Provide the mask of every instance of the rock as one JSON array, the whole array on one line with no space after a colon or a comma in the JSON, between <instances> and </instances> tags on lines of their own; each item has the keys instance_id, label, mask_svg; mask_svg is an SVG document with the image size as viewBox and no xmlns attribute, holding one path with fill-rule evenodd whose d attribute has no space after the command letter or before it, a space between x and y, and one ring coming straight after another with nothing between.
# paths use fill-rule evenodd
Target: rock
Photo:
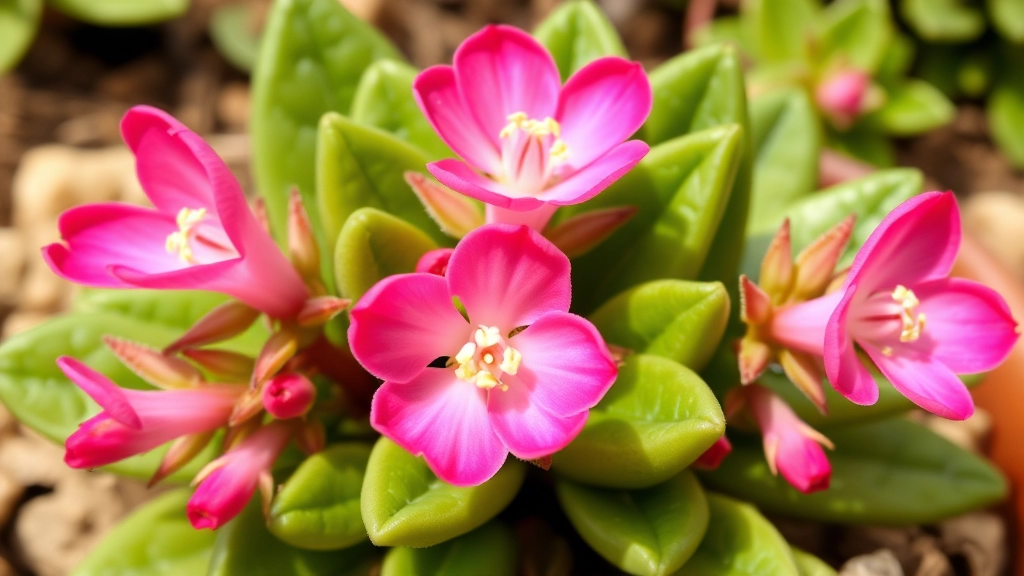
<instances>
[{"instance_id":1,"label":"rock","mask_svg":"<svg viewBox=\"0 0 1024 576\"><path fill-rule=\"evenodd\" d=\"M846 529L837 547L839 554L843 557L850 557L868 555L880 549L887 549L903 566L913 566L916 562L916 555L912 549L913 542L921 535L921 530L918 526L906 527L872 526L855 526Z\"/></svg>"},{"instance_id":2,"label":"rock","mask_svg":"<svg viewBox=\"0 0 1024 576\"><path fill-rule=\"evenodd\" d=\"M25 331L38 325L52 317L52 314L42 312L22 311L17 311L8 315L3 325L2 336L6 338Z\"/></svg>"},{"instance_id":3,"label":"rock","mask_svg":"<svg viewBox=\"0 0 1024 576\"><path fill-rule=\"evenodd\" d=\"M964 225L988 251L1005 265L1020 279L1024 279L1024 242L1020 242L1020 223L1024 221L1024 197L1011 192L982 192L969 196L963 203L963 219Z\"/></svg>"},{"instance_id":4,"label":"rock","mask_svg":"<svg viewBox=\"0 0 1024 576\"><path fill-rule=\"evenodd\" d=\"M940 547L951 556L962 556L966 558L973 576L996 576L1003 573L1007 560L1007 543L1005 522L998 516L987 512L977 512L955 518L939 524Z\"/></svg>"},{"instance_id":5,"label":"rock","mask_svg":"<svg viewBox=\"0 0 1024 576\"><path fill-rule=\"evenodd\" d=\"M17 576L13 568L9 562L2 556L0 556L0 576Z\"/></svg>"},{"instance_id":6,"label":"rock","mask_svg":"<svg viewBox=\"0 0 1024 576\"><path fill-rule=\"evenodd\" d=\"M918 555L918 564L913 572L914 576L954 576L954 570L948 558L939 548L937 539L931 536L924 536L915 540L912 546L912 550Z\"/></svg>"},{"instance_id":7,"label":"rock","mask_svg":"<svg viewBox=\"0 0 1024 576\"><path fill-rule=\"evenodd\" d=\"M46 145L29 150L23 156L13 181L14 222L20 228L27 229L37 222L53 216L74 205L76 200L72 184L77 163L75 149L60 145Z\"/></svg>"},{"instance_id":8,"label":"rock","mask_svg":"<svg viewBox=\"0 0 1024 576\"><path fill-rule=\"evenodd\" d=\"M6 526L13 514L17 505L24 494L25 486L15 480L5 473L0 473L0 526Z\"/></svg>"},{"instance_id":9,"label":"rock","mask_svg":"<svg viewBox=\"0 0 1024 576\"><path fill-rule=\"evenodd\" d=\"M62 279L57 276L45 265L31 266L21 286L18 298L18 302L22 311L42 313L57 311L63 303L68 290L68 284Z\"/></svg>"},{"instance_id":10,"label":"rock","mask_svg":"<svg viewBox=\"0 0 1024 576\"><path fill-rule=\"evenodd\" d=\"M248 126L250 107L250 92L247 84L240 82L232 82L223 87L218 94L216 105L217 119L232 132L245 132Z\"/></svg>"},{"instance_id":11,"label":"rock","mask_svg":"<svg viewBox=\"0 0 1024 576\"><path fill-rule=\"evenodd\" d=\"M6 473L10 477L24 486L54 486L62 479L78 472L67 467L63 460L63 448L23 427L20 435L3 439L0 443L0 472Z\"/></svg>"},{"instance_id":12,"label":"rock","mask_svg":"<svg viewBox=\"0 0 1024 576\"><path fill-rule=\"evenodd\" d=\"M891 550L882 549L873 553L854 557L844 563L839 572L839 576L905 576L899 561Z\"/></svg>"},{"instance_id":13,"label":"rock","mask_svg":"<svg viewBox=\"0 0 1024 576\"><path fill-rule=\"evenodd\" d=\"M952 421L937 416L929 415L925 418L923 423L931 430L942 437L966 450L976 453L980 453L984 451L991 433L992 425L991 415L979 408L971 417L963 421Z\"/></svg>"},{"instance_id":14,"label":"rock","mask_svg":"<svg viewBox=\"0 0 1024 576\"><path fill-rule=\"evenodd\" d=\"M0 303L9 304L14 304L26 265L25 244L23 235L17 230L13 228L0 228L0 268Z\"/></svg>"}]
</instances>

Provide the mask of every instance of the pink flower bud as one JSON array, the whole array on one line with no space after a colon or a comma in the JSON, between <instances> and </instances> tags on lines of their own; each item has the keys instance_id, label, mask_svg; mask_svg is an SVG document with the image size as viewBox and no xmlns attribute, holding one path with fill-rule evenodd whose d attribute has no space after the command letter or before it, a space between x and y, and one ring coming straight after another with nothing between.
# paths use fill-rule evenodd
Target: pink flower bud
<instances>
[{"instance_id":1,"label":"pink flower bud","mask_svg":"<svg viewBox=\"0 0 1024 576\"><path fill-rule=\"evenodd\" d=\"M830 464L821 446L833 447L828 439L799 419L785 402L768 389L755 384L743 388L750 408L762 432L766 459L773 474L781 473L785 480L805 494L828 489L831 473Z\"/></svg>"},{"instance_id":2,"label":"pink flower bud","mask_svg":"<svg viewBox=\"0 0 1024 576\"><path fill-rule=\"evenodd\" d=\"M286 419L304 416L312 406L316 396L316 390L311 381L303 375L294 373L285 373L272 378L264 388L262 396L263 407L277 419Z\"/></svg>"},{"instance_id":3,"label":"pink flower bud","mask_svg":"<svg viewBox=\"0 0 1024 576\"><path fill-rule=\"evenodd\" d=\"M819 84L815 93L817 104L839 129L849 128L859 115L864 111L865 97L871 84L871 78L866 72L855 69L848 69L832 74Z\"/></svg>"},{"instance_id":4,"label":"pink flower bud","mask_svg":"<svg viewBox=\"0 0 1024 576\"><path fill-rule=\"evenodd\" d=\"M416 273L427 273L445 276L448 266L448 262L454 250L449 248L440 248L428 252L423 255L418 262L416 268Z\"/></svg>"},{"instance_id":5,"label":"pink flower bud","mask_svg":"<svg viewBox=\"0 0 1024 576\"><path fill-rule=\"evenodd\" d=\"M727 437L723 435L694 462L694 467L701 470L714 470L718 468L721 463L732 451L732 446Z\"/></svg>"}]
</instances>

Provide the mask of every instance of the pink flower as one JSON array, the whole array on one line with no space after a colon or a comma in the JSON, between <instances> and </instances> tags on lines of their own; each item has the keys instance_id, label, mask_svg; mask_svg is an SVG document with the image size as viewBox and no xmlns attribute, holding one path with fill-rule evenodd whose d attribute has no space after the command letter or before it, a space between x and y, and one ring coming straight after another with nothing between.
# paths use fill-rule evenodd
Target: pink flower
<instances>
[{"instance_id":1,"label":"pink flower","mask_svg":"<svg viewBox=\"0 0 1024 576\"><path fill-rule=\"evenodd\" d=\"M581 69L562 86L556 65L547 50L526 33L510 26L492 25L469 37L455 52L453 66L433 66L420 74L413 85L417 102L439 135L465 162L449 159L427 165L430 172L446 186L488 204L488 221L527 224L539 230L559 205L577 204L591 198L631 169L650 150L642 140L626 140L640 128L652 108L652 90L641 64L614 57L600 58Z\"/></svg>"},{"instance_id":2,"label":"pink flower","mask_svg":"<svg viewBox=\"0 0 1024 576\"><path fill-rule=\"evenodd\" d=\"M828 77L819 84L815 92L816 101L823 112L830 118L837 128L846 129L850 127L860 114L864 112L868 92L871 86L871 76L862 70L854 69L848 69L836 73Z\"/></svg>"},{"instance_id":3,"label":"pink flower","mask_svg":"<svg viewBox=\"0 0 1024 576\"><path fill-rule=\"evenodd\" d=\"M840 291L777 312L772 322L772 334L779 343L823 357L827 375L834 388L856 404L871 405L878 399L878 388L854 349L855 342L899 392L924 409L949 419L965 419L973 413L973 402L968 390L955 375L985 372L1001 364L1018 338L1018 328L1005 301L995 291L974 282L948 277L960 245L961 229L959 210L953 193L928 192L904 202L885 218L861 248Z\"/></svg>"},{"instance_id":4,"label":"pink flower","mask_svg":"<svg viewBox=\"0 0 1024 576\"><path fill-rule=\"evenodd\" d=\"M510 452L524 461L547 457L567 445L582 429L589 411L611 386L617 374L617 366L597 330L587 321L568 312L571 292L569 259L539 234L524 226L493 224L473 231L456 246L445 276L421 273L390 276L371 288L352 310L349 340L356 359L370 372L385 381L372 398L371 423L375 428L413 454L421 455L441 479L454 485L477 485L496 474ZM457 298L468 317L468 322L452 302Z\"/></svg>"},{"instance_id":5,"label":"pink flower","mask_svg":"<svg viewBox=\"0 0 1024 576\"><path fill-rule=\"evenodd\" d=\"M831 474L830 464L821 445L834 448L828 439L799 419L789 406L771 391L754 383L742 389L747 403L762 433L766 459L773 474L780 473L794 487L806 494L828 488Z\"/></svg>"},{"instance_id":6,"label":"pink flower","mask_svg":"<svg viewBox=\"0 0 1024 576\"><path fill-rule=\"evenodd\" d=\"M56 275L86 286L122 288L197 289L226 293L274 317L289 317L299 311L309 295L301 279L250 210L240 186L220 157L200 138L169 115L153 108L141 106L128 110L121 124L123 138L136 156L137 176L155 209L117 203L89 204L63 212L58 223L63 241L43 248L43 256Z\"/></svg>"},{"instance_id":7,"label":"pink flower","mask_svg":"<svg viewBox=\"0 0 1024 576\"><path fill-rule=\"evenodd\" d=\"M198 486L187 505L187 517L194 528L215 530L236 516L243 510L259 487L263 493L265 500L269 501L273 487L271 469L277 458L287 445L293 434L292 427L282 422L275 422L261 428L223 455L206 466L197 477Z\"/></svg>"},{"instance_id":8,"label":"pink flower","mask_svg":"<svg viewBox=\"0 0 1024 576\"><path fill-rule=\"evenodd\" d=\"M120 388L103 375L77 360L65 356L58 359L57 364L70 379L100 405L102 412L84 423L66 441L65 462L72 468L93 468L106 465L148 451L182 436L211 431L226 425L233 406L245 388L237 385L204 384L195 388L160 391L156 390L143 391Z\"/></svg>"},{"instance_id":9,"label":"pink flower","mask_svg":"<svg viewBox=\"0 0 1024 576\"><path fill-rule=\"evenodd\" d=\"M418 261L415 271L419 273L429 273L441 276L446 274L449 261L453 252L452 248L439 248L425 253Z\"/></svg>"}]
</instances>

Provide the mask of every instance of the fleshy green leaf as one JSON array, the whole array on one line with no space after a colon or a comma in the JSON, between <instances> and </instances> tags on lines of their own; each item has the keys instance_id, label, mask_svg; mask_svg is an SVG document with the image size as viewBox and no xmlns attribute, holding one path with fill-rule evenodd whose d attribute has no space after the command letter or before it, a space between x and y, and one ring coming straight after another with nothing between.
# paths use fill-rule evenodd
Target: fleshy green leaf
<instances>
[{"instance_id":1,"label":"fleshy green leaf","mask_svg":"<svg viewBox=\"0 0 1024 576\"><path fill-rule=\"evenodd\" d=\"M486 573L490 576L516 576L517 570L516 540L510 530L497 522L491 522L471 532L438 545L425 548L396 547L390 550L385 557L380 576L469 576Z\"/></svg>"},{"instance_id":2,"label":"fleshy green leaf","mask_svg":"<svg viewBox=\"0 0 1024 576\"><path fill-rule=\"evenodd\" d=\"M359 499L365 471L370 452L370 446L362 443L344 443L331 446L324 451L307 458L283 485L272 501L268 525L270 532L282 540L296 547L313 550L328 550L345 548L366 540L366 531L361 520Z\"/></svg>"},{"instance_id":3,"label":"fleshy green leaf","mask_svg":"<svg viewBox=\"0 0 1024 576\"><path fill-rule=\"evenodd\" d=\"M210 17L209 32L211 40L219 52L230 63L241 70L249 72L253 69L258 55L260 39L260 33L255 27L254 6L247 4L227 4L216 8Z\"/></svg>"},{"instance_id":4,"label":"fleshy green leaf","mask_svg":"<svg viewBox=\"0 0 1024 576\"><path fill-rule=\"evenodd\" d=\"M818 180L818 162L821 146L821 129L818 123L817 114L805 91L797 89L788 89L768 93L752 101L750 105L750 117L753 134L754 161L750 216L746 228L752 233L768 231L773 233L782 219L780 215L786 206L816 189Z\"/></svg>"},{"instance_id":5,"label":"fleshy green leaf","mask_svg":"<svg viewBox=\"0 0 1024 576\"><path fill-rule=\"evenodd\" d=\"M0 37L5 39L0 45L0 75L15 66L26 51L34 38L38 29L43 6L42 0L9 0L0 5Z\"/></svg>"},{"instance_id":6,"label":"fleshy green leaf","mask_svg":"<svg viewBox=\"0 0 1024 576\"><path fill-rule=\"evenodd\" d=\"M1024 81L1014 78L1003 77L997 83L989 97L987 106L988 116L988 124L994 138L1002 151L1017 168L1024 168Z\"/></svg>"},{"instance_id":7,"label":"fleshy green leaf","mask_svg":"<svg viewBox=\"0 0 1024 576\"><path fill-rule=\"evenodd\" d=\"M701 486L692 473L686 471L661 484L641 490L625 491L591 487L560 479L556 484L556 491L561 505L573 525L586 542L605 559L628 573L643 576L663 576L671 573L683 565L696 550L708 526L709 517L708 504Z\"/></svg>"},{"instance_id":8,"label":"fleshy green leaf","mask_svg":"<svg viewBox=\"0 0 1024 576\"><path fill-rule=\"evenodd\" d=\"M707 494L710 513L710 521L704 538L694 555L674 576L760 576L770 574L774 576L800 576L799 570L788 545L772 524L751 505L717 494Z\"/></svg>"},{"instance_id":9,"label":"fleshy green leaf","mask_svg":"<svg viewBox=\"0 0 1024 576\"><path fill-rule=\"evenodd\" d=\"M734 450L718 469L702 476L708 485L747 499L766 511L830 522L849 523L928 524L999 502L1007 495L1007 484L1001 473L983 458L968 452L941 438L922 426L901 419L831 430L827 433L837 448L828 455L833 470L829 489L804 496L768 470L758 438L737 438L733 440Z\"/></svg>"},{"instance_id":10,"label":"fleshy green leaf","mask_svg":"<svg viewBox=\"0 0 1024 576\"><path fill-rule=\"evenodd\" d=\"M836 576L836 572L833 568L817 557L796 547L792 547L791 551L798 568L800 576Z\"/></svg>"},{"instance_id":11,"label":"fleshy green leaf","mask_svg":"<svg viewBox=\"0 0 1024 576\"><path fill-rule=\"evenodd\" d=\"M590 0L574 0L560 4L538 27L533 34L551 53L557 65L563 81L591 61L606 56L628 57L621 40L613 25L595 4Z\"/></svg>"},{"instance_id":12,"label":"fleshy green leaf","mask_svg":"<svg viewBox=\"0 0 1024 576\"><path fill-rule=\"evenodd\" d=\"M809 45L809 34L820 9L818 3L812 0L753 0L742 3L741 8L743 30L754 50L754 56L757 60L770 63L798 61L806 58Z\"/></svg>"},{"instance_id":13,"label":"fleshy green leaf","mask_svg":"<svg viewBox=\"0 0 1024 576\"><path fill-rule=\"evenodd\" d=\"M366 576L371 574L373 547L367 544L334 551L314 551L295 548L273 536L266 528L258 497L254 499L240 515L218 530L217 537L207 576Z\"/></svg>"},{"instance_id":14,"label":"fleshy green leaf","mask_svg":"<svg viewBox=\"0 0 1024 576\"><path fill-rule=\"evenodd\" d=\"M137 509L108 534L103 539L74 571L71 576L177 576L189 574L205 574L216 536L213 532L194 530L187 519L185 508L192 491L176 490L160 496Z\"/></svg>"},{"instance_id":15,"label":"fleshy green leaf","mask_svg":"<svg viewBox=\"0 0 1024 576\"><path fill-rule=\"evenodd\" d=\"M988 0L987 4L989 13L994 26L1003 37L1012 42L1018 44L1024 43L1024 5L1017 0Z\"/></svg>"},{"instance_id":16,"label":"fleshy green leaf","mask_svg":"<svg viewBox=\"0 0 1024 576\"><path fill-rule=\"evenodd\" d=\"M895 154L892 144L887 136L883 133L871 122L863 121L856 124L849 130L842 132L830 128L826 129L828 146L843 152L848 155L879 168L886 168L895 166Z\"/></svg>"},{"instance_id":17,"label":"fleshy green leaf","mask_svg":"<svg viewBox=\"0 0 1024 576\"><path fill-rule=\"evenodd\" d=\"M379 60L366 69L357 87L352 105L351 116L353 121L385 131L420 148L430 160L453 157L453 153L439 137L416 103L413 95L412 86L418 70L406 63L393 60Z\"/></svg>"},{"instance_id":18,"label":"fleshy green leaf","mask_svg":"<svg viewBox=\"0 0 1024 576\"><path fill-rule=\"evenodd\" d=\"M410 454L389 439L382 437L377 442L370 456L361 496L362 517L371 540L378 546L399 546L422 547L435 545L468 532L484 524L508 505L516 495L525 477L525 464L511 456L496 475L483 484L473 487L456 487L439 480L423 460Z\"/></svg>"},{"instance_id":19,"label":"fleshy green leaf","mask_svg":"<svg viewBox=\"0 0 1024 576\"><path fill-rule=\"evenodd\" d=\"M884 58L894 32L887 0L838 0L823 8L819 22L818 58L824 71L839 66L854 66L871 73L876 71Z\"/></svg>"},{"instance_id":20,"label":"fleshy green leaf","mask_svg":"<svg viewBox=\"0 0 1024 576\"><path fill-rule=\"evenodd\" d=\"M695 373L675 362L656 356L640 354L628 357L615 383L597 406L592 409L584 429L575 440L553 458L553 470L567 478L589 484L617 488L646 488L662 482L678 474L696 459L724 433L725 422L720 405L709 388Z\"/></svg>"},{"instance_id":21,"label":"fleshy green leaf","mask_svg":"<svg viewBox=\"0 0 1024 576\"><path fill-rule=\"evenodd\" d=\"M137 26L151 24L179 17L185 13L189 5L189 0L150 0L146 1L132 0L49 0L49 5L78 20L102 26Z\"/></svg>"},{"instance_id":22,"label":"fleshy green leaf","mask_svg":"<svg viewBox=\"0 0 1024 576\"><path fill-rule=\"evenodd\" d=\"M322 116L329 111L348 113L357 85L365 69L374 61L384 58L399 59L399 53L380 33L348 12L338 0L276 0L269 15L253 80L252 125L254 167L257 187L265 198L272 226L279 239L284 238L288 191L296 185L302 194L316 230L320 233L319 216L315 208L315 164L318 126ZM333 245L334 236L320 236L321 246Z\"/></svg>"},{"instance_id":23,"label":"fleshy green leaf","mask_svg":"<svg viewBox=\"0 0 1024 576\"><path fill-rule=\"evenodd\" d=\"M938 89L924 81L911 79L889 91L888 98L882 108L872 115L871 120L877 121L881 128L889 134L896 136L908 136L922 133L951 122L956 111L954 106Z\"/></svg>"},{"instance_id":24,"label":"fleshy green leaf","mask_svg":"<svg viewBox=\"0 0 1024 576\"><path fill-rule=\"evenodd\" d=\"M335 278L338 289L342 296L356 300L380 280L390 275L415 271L417 261L424 253L437 247L433 240L419 229L396 217L372 208L360 208L350 215L341 230L335 250Z\"/></svg>"},{"instance_id":25,"label":"fleshy green leaf","mask_svg":"<svg viewBox=\"0 0 1024 576\"><path fill-rule=\"evenodd\" d=\"M701 370L714 352L725 331L729 315L729 300L725 288L719 283L705 283L671 280L663 280L646 283L619 294L607 302L589 317L607 341L634 351L661 356L677 362L694 370Z\"/></svg>"},{"instance_id":26,"label":"fleshy green leaf","mask_svg":"<svg viewBox=\"0 0 1024 576\"><path fill-rule=\"evenodd\" d=\"M966 43L973 41L983 34L986 26L985 17L981 10L964 0L901 0L899 5L900 14L916 35L925 40L931 42Z\"/></svg>"}]
</instances>

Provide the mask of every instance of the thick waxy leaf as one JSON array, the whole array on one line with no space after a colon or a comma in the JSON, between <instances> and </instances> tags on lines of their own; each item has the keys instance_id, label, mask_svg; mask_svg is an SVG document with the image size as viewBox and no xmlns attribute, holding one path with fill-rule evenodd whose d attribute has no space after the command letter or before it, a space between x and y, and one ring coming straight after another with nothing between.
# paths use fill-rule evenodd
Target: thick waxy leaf
<instances>
[{"instance_id":1,"label":"thick waxy leaf","mask_svg":"<svg viewBox=\"0 0 1024 576\"><path fill-rule=\"evenodd\" d=\"M628 573L643 576L660 576L670 574L684 564L698 547L708 525L708 504L701 486L691 472L685 472L659 485L640 490L626 491L592 487L560 479L556 485L559 501L573 525L587 543L608 561Z\"/></svg>"},{"instance_id":2,"label":"thick waxy leaf","mask_svg":"<svg viewBox=\"0 0 1024 576\"><path fill-rule=\"evenodd\" d=\"M188 574L205 574L216 537L211 531L199 531L192 528L185 513L186 504L192 492L188 490L176 490L160 496L139 508L114 528L75 570L72 576L178 576Z\"/></svg>"},{"instance_id":3,"label":"thick waxy leaf","mask_svg":"<svg viewBox=\"0 0 1024 576\"><path fill-rule=\"evenodd\" d=\"M932 42L964 43L973 41L983 34L986 26L984 14L978 8L963 0L900 0L899 7L901 16L920 38Z\"/></svg>"},{"instance_id":4,"label":"thick waxy leaf","mask_svg":"<svg viewBox=\"0 0 1024 576\"><path fill-rule=\"evenodd\" d=\"M229 4L217 7L210 17L209 34L211 39L219 52L233 65L243 71L251 71L255 65L259 50L260 34L255 27L256 16L254 12L255 8L248 4Z\"/></svg>"},{"instance_id":5,"label":"thick waxy leaf","mask_svg":"<svg viewBox=\"0 0 1024 576\"><path fill-rule=\"evenodd\" d=\"M890 90L885 104L869 119L877 122L881 128L889 134L896 136L907 136L922 133L952 121L956 111L954 105L935 87L921 80L909 80Z\"/></svg>"},{"instance_id":6,"label":"thick waxy leaf","mask_svg":"<svg viewBox=\"0 0 1024 576\"><path fill-rule=\"evenodd\" d=\"M987 0L987 6L991 19L995 27L1002 36L1013 43L1019 44L1024 43L1024 6L1018 0Z\"/></svg>"},{"instance_id":7,"label":"thick waxy leaf","mask_svg":"<svg viewBox=\"0 0 1024 576\"><path fill-rule=\"evenodd\" d=\"M773 233L781 221L781 213L791 202L816 190L818 179L818 162L821 146L821 131L816 112L805 91L797 88L771 92L752 101L750 105L750 118L753 134L754 160L750 215L746 228L752 233L765 232Z\"/></svg>"},{"instance_id":8,"label":"thick waxy leaf","mask_svg":"<svg viewBox=\"0 0 1024 576\"><path fill-rule=\"evenodd\" d=\"M820 34L817 47L819 51L818 58L823 71L839 66L854 66L870 73L877 70L884 58L894 33L887 0L838 0L822 10L819 22Z\"/></svg>"},{"instance_id":9,"label":"thick waxy leaf","mask_svg":"<svg viewBox=\"0 0 1024 576\"><path fill-rule=\"evenodd\" d=\"M800 549L793 547L791 551L798 568L800 576L836 576L836 572L833 568L817 557Z\"/></svg>"},{"instance_id":10,"label":"thick waxy leaf","mask_svg":"<svg viewBox=\"0 0 1024 576\"><path fill-rule=\"evenodd\" d=\"M372 208L362 208L352 213L342 227L335 250L334 270L337 287L341 295L354 301L358 299L378 281L390 275L415 271L418 259L425 253L437 247L433 240L419 229L396 217Z\"/></svg>"},{"instance_id":11,"label":"thick waxy leaf","mask_svg":"<svg viewBox=\"0 0 1024 576\"><path fill-rule=\"evenodd\" d=\"M336 239L349 216L359 208L369 207L384 211L404 220L427 233L440 243L452 243L432 221L404 178L406 171L424 171L427 160L419 150L385 132L357 124L340 114L329 113L322 118L317 153L317 203L327 237Z\"/></svg>"},{"instance_id":12,"label":"thick waxy leaf","mask_svg":"<svg viewBox=\"0 0 1024 576\"><path fill-rule=\"evenodd\" d=\"M704 539L692 557L675 576L760 576L770 574L774 576L800 576L800 572L788 545L772 524L751 505L717 494L707 494L710 511L710 520Z\"/></svg>"},{"instance_id":13,"label":"thick waxy leaf","mask_svg":"<svg viewBox=\"0 0 1024 576\"><path fill-rule=\"evenodd\" d=\"M370 445L361 443L344 443L331 446L325 450L306 459L284 484L276 495L271 506L268 527L271 533L293 546L313 550L329 550L349 547L366 539L366 532L361 518L359 499L365 471L370 452Z\"/></svg>"},{"instance_id":14,"label":"thick waxy leaf","mask_svg":"<svg viewBox=\"0 0 1024 576\"><path fill-rule=\"evenodd\" d=\"M742 19L743 31L749 38L755 60L768 63L800 61L806 57L809 46L809 34L820 8L814 0L754 0L742 3Z\"/></svg>"},{"instance_id":15,"label":"thick waxy leaf","mask_svg":"<svg viewBox=\"0 0 1024 576\"><path fill-rule=\"evenodd\" d=\"M613 25L596 5L590 0L572 0L557 7L535 30L534 35L551 53L557 65L563 81L588 63L600 57L609 56L628 57L621 40Z\"/></svg>"},{"instance_id":16,"label":"thick waxy leaf","mask_svg":"<svg viewBox=\"0 0 1024 576\"><path fill-rule=\"evenodd\" d=\"M257 187L265 197L272 227L280 239L284 238L288 192L294 186L298 187L309 210L315 229L320 230L317 212L314 207L317 128L323 114L329 111L348 113L359 80L367 66L381 58L399 59L398 51L372 27L353 16L336 0L276 0L269 15L253 80L252 124L254 165ZM326 236L332 243L335 236Z\"/></svg>"},{"instance_id":17,"label":"thick waxy leaf","mask_svg":"<svg viewBox=\"0 0 1024 576\"><path fill-rule=\"evenodd\" d=\"M382 436L377 442L370 456L361 496L362 517L371 540L378 546L400 546L419 547L432 546L468 532L487 522L508 505L516 495L525 477L525 464L511 456L495 476L483 484L475 487L455 487L438 479L422 459L411 455L393 442Z\"/></svg>"},{"instance_id":18,"label":"thick waxy leaf","mask_svg":"<svg viewBox=\"0 0 1024 576\"><path fill-rule=\"evenodd\" d=\"M591 410L585 428L571 444L553 457L553 470L570 479L594 485L618 488L646 488L662 482L678 474L698 457L724 433L725 422L720 405L707 385L693 372L675 362L656 356L640 354L628 357L615 383L597 406Z\"/></svg>"},{"instance_id":19,"label":"thick waxy leaf","mask_svg":"<svg viewBox=\"0 0 1024 576\"><path fill-rule=\"evenodd\" d=\"M295 548L278 539L267 530L257 496L240 515L217 531L217 537L207 576L368 576L372 571L374 548L368 544L334 551L314 551Z\"/></svg>"},{"instance_id":20,"label":"thick waxy leaf","mask_svg":"<svg viewBox=\"0 0 1024 576\"><path fill-rule=\"evenodd\" d=\"M1017 168L1024 168L1024 132L1021 128L1024 124L1024 80L1004 78L996 84L988 100L988 124L994 138L1002 151Z\"/></svg>"},{"instance_id":21,"label":"thick waxy leaf","mask_svg":"<svg viewBox=\"0 0 1024 576\"><path fill-rule=\"evenodd\" d=\"M428 548L395 547L388 551L381 568L381 576L468 576L485 573L492 576L515 576L517 572L516 539L509 529L497 522L491 522L467 534Z\"/></svg>"},{"instance_id":22,"label":"thick waxy leaf","mask_svg":"<svg viewBox=\"0 0 1024 576\"><path fill-rule=\"evenodd\" d=\"M152 0L141 2L137 0L49 0L50 5L75 19L102 26L137 26L155 23L179 17L185 13L189 5L189 0Z\"/></svg>"},{"instance_id":23,"label":"thick waxy leaf","mask_svg":"<svg viewBox=\"0 0 1024 576\"><path fill-rule=\"evenodd\" d=\"M351 109L351 117L355 122L378 128L418 147L432 160L455 156L437 134L417 105L413 96L412 84L419 71L406 63L393 60L380 60L368 67L363 74L356 90Z\"/></svg>"},{"instance_id":24,"label":"thick waxy leaf","mask_svg":"<svg viewBox=\"0 0 1024 576\"><path fill-rule=\"evenodd\" d=\"M42 0L15 0L4 2L0 7L0 37L5 39L0 45L0 74L14 67L28 48L36 34L38 28L43 5Z\"/></svg>"},{"instance_id":25,"label":"thick waxy leaf","mask_svg":"<svg viewBox=\"0 0 1024 576\"><path fill-rule=\"evenodd\" d=\"M738 126L732 125L678 138L654 147L644 160L610 188L587 203L562 210L564 216L582 213L588 210L633 205L638 208L637 213L605 242L573 262L573 286L588 286L588 291L576 291L573 304L583 312L591 311L601 302L622 290L646 281L662 278L695 279L711 247L712 240L725 212L737 167L742 155L742 135Z\"/></svg>"},{"instance_id":26,"label":"thick waxy leaf","mask_svg":"<svg viewBox=\"0 0 1024 576\"><path fill-rule=\"evenodd\" d=\"M718 283L704 283L673 280L664 280L646 283L622 293L608 301L589 317L607 341L634 351L665 357L697 371L702 369L713 354L725 330L729 315L729 300L724 286Z\"/></svg>"},{"instance_id":27,"label":"thick waxy leaf","mask_svg":"<svg viewBox=\"0 0 1024 576\"><path fill-rule=\"evenodd\" d=\"M708 485L747 499L766 511L831 522L848 523L927 524L1001 501L1006 495L1007 485L1001 473L985 460L954 445L921 426L906 420L897 419L882 422L829 430L828 435L837 448L828 454L832 467L831 483L828 490L805 495L792 488L785 480L770 474L759 440L755 438L735 438L733 451L717 470L701 475Z\"/></svg>"}]
</instances>

